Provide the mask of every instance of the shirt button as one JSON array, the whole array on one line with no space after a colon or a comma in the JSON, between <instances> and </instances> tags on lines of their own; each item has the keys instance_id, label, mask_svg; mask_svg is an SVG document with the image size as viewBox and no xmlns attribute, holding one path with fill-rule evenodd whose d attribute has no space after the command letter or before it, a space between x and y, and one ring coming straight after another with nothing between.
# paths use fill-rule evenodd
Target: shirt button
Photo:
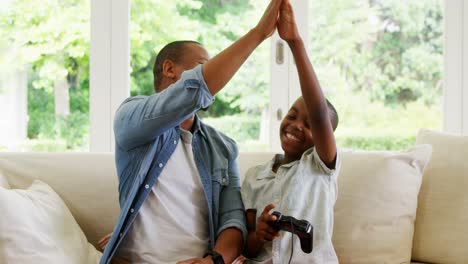
<instances>
[{"instance_id":1,"label":"shirt button","mask_svg":"<svg viewBox=\"0 0 468 264\"><path fill-rule=\"evenodd\" d=\"M160 167L158 168L160 168L164 167L163 166L162 162L161 164L160 162L158 166Z\"/></svg>"},{"instance_id":2,"label":"shirt button","mask_svg":"<svg viewBox=\"0 0 468 264\"><path fill-rule=\"evenodd\" d=\"M177 144L177 140L174 140L173 143L174 145Z\"/></svg>"},{"instance_id":3,"label":"shirt button","mask_svg":"<svg viewBox=\"0 0 468 264\"><path fill-rule=\"evenodd\" d=\"M121 233L120 232L119 237L122 237L123 234Z\"/></svg>"},{"instance_id":4,"label":"shirt button","mask_svg":"<svg viewBox=\"0 0 468 264\"><path fill-rule=\"evenodd\" d=\"M226 182L226 178L222 178L222 183L225 183Z\"/></svg>"},{"instance_id":5,"label":"shirt button","mask_svg":"<svg viewBox=\"0 0 468 264\"><path fill-rule=\"evenodd\" d=\"M130 211L132 213L134 213L134 209L132 207Z\"/></svg>"},{"instance_id":6,"label":"shirt button","mask_svg":"<svg viewBox=\"0 0 468 264\"><path fill-rule=\"evenodd\" d=\"M149 189L149 185L147 183L145 186L145 189Z\"/></svg>"}]
</instances>

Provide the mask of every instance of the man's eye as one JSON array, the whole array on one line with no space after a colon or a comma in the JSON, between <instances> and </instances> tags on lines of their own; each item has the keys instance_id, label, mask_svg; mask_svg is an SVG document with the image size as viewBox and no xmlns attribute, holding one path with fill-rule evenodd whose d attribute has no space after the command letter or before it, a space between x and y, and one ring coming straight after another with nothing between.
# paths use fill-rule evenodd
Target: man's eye
<instances>
[{"instance_id":1,"label":"man's eye","mask_svg":"<svg viewBox=\"0 0 468 264\"><path fill-rule=\"evenodd\" d=\"M296 117L293 115L287 115L287 118L291 120L292 120Z\"/></svg>"}]
</instances>

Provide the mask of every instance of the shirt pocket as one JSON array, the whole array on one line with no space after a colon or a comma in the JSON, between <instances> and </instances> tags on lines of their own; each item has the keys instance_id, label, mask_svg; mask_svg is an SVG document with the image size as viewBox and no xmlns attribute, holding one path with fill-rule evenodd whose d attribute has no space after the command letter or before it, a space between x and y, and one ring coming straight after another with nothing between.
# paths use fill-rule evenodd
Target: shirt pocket
<instances>
[{"instance_id":1,"label":"shirt pocket","mask_svg":"<svg viewBox=\"0 0 468 264\"><path fill-rule=\"evenodd\" d=\"M226 168L217 168L219 169L214 169L212 175L212 182L215 186L215 184L219 186L225 186L229 185L229 180L228 169Z\"/></svg>"}]
</instances>

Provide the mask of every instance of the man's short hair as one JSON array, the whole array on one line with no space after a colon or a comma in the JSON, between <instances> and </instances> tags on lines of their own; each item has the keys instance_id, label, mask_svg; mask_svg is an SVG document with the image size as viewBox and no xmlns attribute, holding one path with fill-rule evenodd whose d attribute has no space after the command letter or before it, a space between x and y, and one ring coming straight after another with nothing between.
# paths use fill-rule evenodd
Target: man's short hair
<instances>
[{"instance_id":1,"label":"man's short hair","mask_svg":"<svg viewBox=\"0 0 468 264\"><path fill-rule=\"evenodd\" d=\"M157 93L160 89L162 78L162 70L163 64L165 60L170 60L177 64L182 63L184 53L184 49L187 44L195 44L202 45L198 42L189 40L178 40L180 41L175 41L168 44L162 48L156 57L153 69L154 84L154 88Z\"/></svg>"},{"instance_id":2,"label":"man's short hair","mask_svg":"<svg viewBox=\"0 0 468 264\"><path fill-rule=\"evenodd\" d=\"M331 102L327 99L326 100L329 111L330 118L333 130L334 132L338 126L339 120L338 114L335 108Z\"/></svg>"}]
</instances>

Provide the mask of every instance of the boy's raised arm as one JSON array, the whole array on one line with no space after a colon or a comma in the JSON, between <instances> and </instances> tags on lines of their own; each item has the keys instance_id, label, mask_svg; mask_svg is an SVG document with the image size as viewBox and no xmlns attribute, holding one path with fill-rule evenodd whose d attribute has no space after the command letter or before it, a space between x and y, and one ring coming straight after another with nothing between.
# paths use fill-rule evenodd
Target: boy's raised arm
<instances>
[{"instance_id":1,"label":"boy's raised arm","mask_svg":"<svg viewBox=\"0 0 468 264\"><path fill-rule=\"evenodd\" d=\"M271 0L271 1L257 25L245 35L230 46L214 57L203 65L203 76L212 95L214 95L221 90L232 77L253 51L261 42L273 34L277 23L279 10L282 0Z\"/></svg>"},{"instance_id":2,"label":"boy's raised arm","mask_svg":"<svg viewBox=\"0 0 468 264\"><path fill-rule=\"evenodd\" d=\"M311 125L311 130L313 135L315 148L322 161L330 168L334 168L336 159L336 145L331 122L329 116L327 103L322 91L319 83L307 54L303 41L298 32L292 7L289 0L283 0L280 9L280 14L278 22L278 32L281 38L287 42L291 50L296 63L299 77L302 94L307 108Z\"/></svg>"}]
</instances>

